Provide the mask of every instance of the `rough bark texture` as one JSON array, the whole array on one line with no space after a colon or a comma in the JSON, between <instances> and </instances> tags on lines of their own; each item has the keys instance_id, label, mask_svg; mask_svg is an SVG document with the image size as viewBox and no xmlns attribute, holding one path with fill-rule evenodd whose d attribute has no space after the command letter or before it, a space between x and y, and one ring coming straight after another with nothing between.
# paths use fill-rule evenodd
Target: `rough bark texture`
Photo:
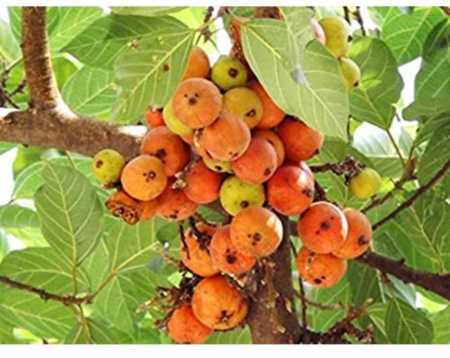
<instances>
[{"instance_id":1,"label":"rough bark texture","mask_svg":"<svg viewBox=\"0 0 450 358\"><path fill-rule=\"evenodd\" d=\"M299 341L302 331L295 311L294 302L294 290L292 284L291 253L290 240L289 235L290 229L287 218L283 218L284 234L283 240L279 248L269 259L265 264L259 266L256 272L256 291L253 296L248 322L251 329L253 342L261 344L279 344L296 343ZM252 286L247 288L251 290Z\"/></svg>"}]
</instances>

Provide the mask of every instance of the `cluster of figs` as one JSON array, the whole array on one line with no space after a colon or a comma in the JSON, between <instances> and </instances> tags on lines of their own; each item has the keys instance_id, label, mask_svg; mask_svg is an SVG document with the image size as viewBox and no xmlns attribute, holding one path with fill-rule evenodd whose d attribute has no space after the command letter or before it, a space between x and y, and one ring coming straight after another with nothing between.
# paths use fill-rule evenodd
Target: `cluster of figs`
<instances>
[{"instance_id":1,"label":"cluster of figs","mask_svg":"<svg viewBox=\"0 0 450 358\"><path fill-rule=\"evenodd\" d=\"M323 136L300 119L287 115L276 105L260 82L253 75L243 56L222 55L211 68L207 54L200 48L195 46L191 51L183 78L170 100L163 109L150 108L145 115L150 129L141 142L140 155L126 162L119 153L111 149L102 150L94 158L92 165L95 176L107 187L116 188L105 203L110 212L130 224L158 216L167 220L181 222L195 217L200 205L219 205L231 218L226 224L214 224L198 219L182 234L181 257L184 267L200 279L194 288L190 300L173 307L167 320L168 335L177 343L200 343L206 340L214 330L229 330L243 323L249 310L249 303L236 279L252 270L259 260L274 253L282 241L286 227L280 218L298 216L297 231L303 245L297 257L298 272L305 282L316 287L332 287L342 278L346 270L346 260L359 256L369 248L372 234L370 222L360 211L349 208L344 209L325 201L315 201L315 177L305 162L318 153L323 143ZM377 191L379 184L360 179L374 174L372 169L365 169L351 180L350 188L358 197L369 197ZM331 18L331 23L339 23L346 28L346 22L339 18ZM318 37L320 41L328 34L325 25ZM336 47L335 29L329 35ZM239 38L239 27L235 26L233 36ZM348 35L341 38L347 46Z\"/></svg>"}]
</instances>

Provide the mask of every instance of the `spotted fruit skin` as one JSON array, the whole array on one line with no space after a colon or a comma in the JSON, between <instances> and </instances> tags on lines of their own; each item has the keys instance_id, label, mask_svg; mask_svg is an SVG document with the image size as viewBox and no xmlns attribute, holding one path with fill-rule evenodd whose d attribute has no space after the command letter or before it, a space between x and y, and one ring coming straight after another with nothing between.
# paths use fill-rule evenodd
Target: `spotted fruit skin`
<instances>
[{"instance_id":1,"label":"spotted fruit skin","mask_svg":"<svg viewBox=\"0 0 450 358\"><path fill-rule=\"evenodd\" d=\"M193 215L196 211L198 207L198 204L190 200L185 194L182 190L177 189L173 189L168 185L159 198L160 203L157 212L159 216L167 220L174 221L181 221L186 219Z\"/></svg>"},{"instance_id":2,"label":"spotted fruit skin","mask_svg":"<svg viewBox=\"0 0 450 358\"><path fill-rule=\"evenodd\" d=\"M209 59L207 55L204 50L199 47L194 47L191 51L189 56L187 65L185 71L183 75L183 80L194 78L205 78L208 76L210 69L210 64Z\"/></svg>"},{"instance_id":3,"label":"spotted fruit skin","mask_svg":"<svg viewBox=\"0 0 450 358\"><path fill-rule=\"evenodd\" d=\"M253 132L253 138L258 138L266 140L270 145L272 145L275 150L277 157L277 167L280 167L283 163L285 159L285 150L284 145L280 138L274 131L266 129L258 129Z\"/></svg>"},{"instance_id":4,"label":"spotted fruit skin","mask_svg":"<svg viewBox=\"0 0 450 358\"><path fill-rule=\"evenodd\" d=\"M347 55L347 53L350 47L350 43L352 39L351 34L351 29L348 23L342 17L338 16L331 16L320 19L319 23L323 30L324 31L326 40L325 45L334 55L335 57L340 58Z\"/></svg>"},{"instance_id":5,"label":"spotted fruit skin","mask_svg":"<svg viewBox=\"0 0 450 358\"><path fill-rule=\"evenodd\" d=\"M156 110L148 109L145 114L146 118L147 125L151 128L155 128L166 125L164 123L162 112L161 110Z\"/></svg>"},{"instance_id":6,"label":"spotted fruit skin","mask_svg":"<svg viewBox=\"0 0 450 358\"><path fill-rule=\"evenodd\" d=\"M379 190L382 184L382 180L378 172L371 168L364 168L361 172L350 179L349 188L350 192L355 196L360 199L367 199L371 197L376 194Z\"/></svg>"},{"instance_id":7,"label":"spotted fruit skin","mask_svg":"<svg viewBox=\"0 0 450 358\"><path fill-rule=\"evenodd\" d=\"M209 336L213 333L213 330L200 322L193 313L191 305L187 304L183 304L175 309L171 315L167 323L168 335L174 342L182 344L197 344L202 343L207 340Z\"/></svg>"},{"instance_id":8,"label":"spotted fruit skin","mask_svg":"<svg viewBox=\"0 0 450 358\"><path fill-rule=\"evenodd\" d=\"M205 158L202 158L205 165L210 169L216 172L221 173L233 173L231 162L215 160L211 158L203 157Z\"/></svg>"},{"instance_id":9,"label":"spotted fruit skin","mask_svg":"<svg viewBox=\"0 0 450 358\"><path fill-rule=\"evenodd\" d=\"M202 161L198 161L192 164L186 173L184 179L186 185L183 189L184 192L189 199L199 204L205 204L210 203L218 199L222 178L222 176L218 173L209 169Z\"/></svg>"},{"instance_id":10,"label":"spotted fruit skin","mask_svg":"<svg viewBox=\"0 0 450 358\"><path fill-rule=\"evenodd\" d=\"M122 170L125 165L125 160L123 156L118 152L112 149L104 149L97 153L93 159L92 166L92 170L95 176L98 181L105 185L113 184L119 181Z\"/></svg>"},{"instance_id":11,"label":"spotted fruit skin","mask_svg":"<svg viewBox=\"0 0 450 358\"><path fill-rule=\"evenodd\" d=\"M173 112L172 105L172 99L166 105L163 110L163 117L165 125L175 134L183 137L189 137L193 135L193 129L186 125L176 117Z\"/></svg>"},{"instance_id":12,"label":"spotted fruit skin","mask_svg":"<svg viewBox=\"0 0 450 358\"><path fill-rule=\"evenodd\" d=\"M318 288L328 288L334 286L342 279L346 272L347 268L347 263L345 260L338 258L331 254L318 254L311 251L304 247L303 247L297 255L297 268L302 278L308 283Z\"/></svg>"},{"instance_id":13,"label":"spotted fruit skin","mask_svg":"<svg viewBox=\"0 0 450 358\"><path fill-rule=\"evenodd\" d=\"M359 66L352 60L348 58L344 57L342 57L339 61L347 89L351 90L359 85L361 78L361 74Z\"/></svg>"},{"instance_id":14,"label":"spotted fruit skin","mask_svg":"<svg viewBox=\"0 0 450 358\"><path fill-rule=\"evenodd\" d=\"M256 126L256 128L264 129L268 129L276 127L283 119L285 115L284 111L276 105L269 95L263 87L258 81L254 80L255 81L250 81L248 87L257 93L260 99L263 107L263 114L261 119Z\"/></svg>"},{"instance_id":15,"label":"spotted fruit skin","mask_svg":"<svg viewBox=\"0 0 450 358\"><path fill-rule=\"evenodd\" d=\"M246 87L237 87L226 92L223 98L224 106L224 110L235 114L241 117L250 129L254 128L258 124L262 117L263 113L263 108L262 103L258 95L252 90Z\"/></svg>"},{"instance_id":16,"label":"spotted fruit skin","mask_svg":"<svg viewBox=\"0 0 450 358\"><path fill-rule=\"evenodd\" d=\"M240 211L245 208L252 207L261 207L265 201L265 194L263 184L254 184L246 183L233 175L223 182L220 191L220 201L222 206L230 215L235 216Z\"/></svg>"},{"instance_id":17,"label":"spotted fruit skin","mask_svg":"<svg viewBox=\"0 0 450 358\"><path fill-rule=\"evenodd\" d=\"M247 69L238 59L229 57L229 56L222 55L213 66L211 72L211 79L217 86L223 90L228 90L235 87L240 87L245 85L247 81L248 77L248 73Z\"/></svg>"}]
</instances>

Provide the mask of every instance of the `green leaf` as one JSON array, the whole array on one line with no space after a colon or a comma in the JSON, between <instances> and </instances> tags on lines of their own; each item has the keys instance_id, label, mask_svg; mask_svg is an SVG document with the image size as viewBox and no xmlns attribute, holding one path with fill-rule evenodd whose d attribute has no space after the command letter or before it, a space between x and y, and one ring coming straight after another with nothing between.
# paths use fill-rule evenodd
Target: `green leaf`
<instances>
[{"instance_id":1,"label":"green leaf","mask_svg":"<svg viewBox=\"0 0 450 358\"><path fill-rule=\"evenodd\" d=\"M446 17L438 7L428 7L424 8L416 7L411 14L403 14L399 8L392 8L385 18L382 27L382 38L390 48L396 60L399 65L404 64L416 58L421 55L423 47L428 35L434 26Z\"/></svg>"},{"instance_id":2,"label":"green leaf","mask_svg":"<svg viewBox=\"0 0 450 358\"><path fill-rule=\"evenodd\" d=\"M358 87L352 90L350 100L351 106L350 111L353 118L362 122L366 121L382 128L389 128L395 113L395 105L399 99L403 85L402 79L398 71L396 62L388 47L381 40L373 38L366 37L358 39L354 42L350 50L349 55L360 67L362 75L360 83Z\"/></svg>"},{"instance_id":3,"label":"green leaf","mask_svg":"<svg viewBox=\"0 0 450 358\"><path fill-rule=\"evenodd\" d=\"M433 334L433 327L429 319L426 318L425 314L420 311L413 308L401 300L393 299L388 303L385 320L386 334L393 343L410 344L426 344L432 342Z\"/></svg>"},{"instance_id":4,"label":"green leaf","mask_svg":"<svg viewBox=\"0 0 450 358\"><path fill-rule=\"evenodd\" d=\"M245 56L256 75L275 102L287 113L301 118L309 125L318 130L323 134L347 139L346 130L348 115L348 95L344 85L342 75L337 61L326 48L316 41L311 41L305 50L304 63L303 68L289 66L290 49L289 44L295 41L284 22L270 19L258 19L249 22L242 26L241 33Z\"/></svg>"},{"instance_id":5,"label":"green leaf","mask_svg":"<svg viewBox=\"0 0 450 358\"><path fill-rule=\"evenodd\" d=\"M58 302L52 301L45 301L37 296L19 290L7 288L0 286L0 315L1 319L11 326L27 329L38 337L62 339L66 336L68 332L76 323L76 319L73 311L67 307Z\"/></svg>"},{"instance_id":6,"label":"green leaf","mask_svg":"<svg viewBox=\"0 0 450 358\"><path fill-rule=\"evenodd\" d=\"M35 195L35 203L41 222L42 232L49 244L62 256L75 267L89 255L98 243L103 224L103 207L97 196L95 189L79 171L70 168L47 163L43 169L43 176L45 183Z\"/></svg>"},{"instance_id":7,"label":"green leaf","mask_svg":"<svg viewBox=\"0 0 450 358\"><path fill-rule=\"evenodd\" d=\"M50 293L63 295L72 293L74 281L72 274L72 268L69 263L52 249L48 247L39 248L35 247L17 251L10 252L4 259L0 265L0 275L5 275L19 282L43 289ZM82 292L88 290L89 284L86 274L81 270L76 278L78 290Z\"/></svg>"},{"instance_id":8,"label":"green leaf","mask_svg":"<svg viewBox=\"0 0 450 358\"><path fill-rule=\"evenodd\" d=\"M0 60L7 65L13 62L18 59L21 55L19 46L11 31L10 25L0 18Z\"/></svg>"},{"instance_id":9,"label":"green leaf","mask_svg":"<svg viewBox=\"0 0 450 358\"><path fill-rule=\"evenodd\" d=\"M416 120L420 117L432 117L440 114L446 112L450 112L450 96L446 95L446 96L420 100L416 100L409 105L403 110L402 115L405 120Z\"/></svg>"},{"instance_id":10,"label":"green leaf","mask_svg":"<svg viewBox=\"0 0 450 358\"><path fill-rule=\"evenodd\" d=\"M352 297L352 305L360 306L367 302L369 298L375 301L382 301L383 293L379 279L375 270L367 265L361 264L355 261L350 261L347 273Z\"/></svg>"},{"instance_id":11,"label":"green leaf","mask_svg":"<svg viewBox=\"0 0 450 358\"><path fill-rule=\"evenodd\" d=\"M72 110L79 114L91 116L98 118L106 119L110 112L116 97L116 92L113 80L114 76L112 72L86 66L72 75L65 85L62 91L63 98Z\"/></svg>"},{"instance_id":12,"label":"green leaf","mask_svg":"<svg viewBox=\"0 0 450 358\"><path fill-rule=\"evenodd\" d=\"M72 75L78 71L79 66L72 61L73 57L70 60L70 55L64 55L52 58L52 65L54 70L58 88L61 90L65 84Z\"/></svg>"},{"instance_id":13,"label":"green leaf","mask_svg":"<svg viewBox=\"0 0 450 358\"><path fill-rule=\"evenodd\" d=\"M142 40L137 48L133 48L118 57L115 68L117 84L121 87L120 96L115 104L114 111L115 116L119 122L132 122L140 118L148 106L163 107L169 100L180 81L192 46L195 33L176 19L166 19L166 23L159 23L153 35ZM153 20L157 18L147 18Z\"/></svg>"},{"instance_id":14,"label":"green leaf","mask_svg":"<svg viewBox=\"0 0 450 358\"><path fill-rule=\"evenodd\" d=\"M20 145L17 148L16 157L13 163L13 171L15 178L22 171L27 167L31 165L36 162L41 160L41 156L45 153L46 150L38 147L27 147Z\"/></svg>"},{"instance_id":15,"label":"green leaf","mask_svg":"<svg viewBox=\"0 0 450 358\"><path fill-rule=\"evenodd\" d=\"M416 145L418 145L428 141L429 142L433 135L437 132L445 131L448 126L448 123L450 123L450 111L443 114L432 117L425 121L425 123L421 123L421 125L418 130L417 137L416 135L415 141ZM432 147L431 145L429 151Z\"/></svg>"},{"instance_id":16,"label":"green leaf","mask_svg":"<svg viewBox=\"0 0 450 358\"><path fill-rule=\"evenodd\" d=\"M450 52L447 48L434 52L433 54L429 59L422 62L422 66L415 79L415 95L416 99L428 99L440 97L446 97L450 92L450 76L447 75L450 73Z\"/></svg>"},{"instance_id":17,"label":"green leaf","mask_svg":"<svg viewBox=\"0 0 450 358\"><path fill-rule=\"evenodd\" d=\"M0 226L3 228L18 228L39 227L39 219L35 211L30 209L13 204L8 204L10 205L0 206Z\"/></svg>"},{"instance_id":18,"label":"green leaf","mask_svg":"<svg viewBox=\"0 0 450 358\"><path fill-rule=\"evenodd\" d=\"M245 328L238 329L234 329L228 332L216 332L204 343L209 344L250 344L252 343L250 330L248 326L243 327Z\"/></svg>"},{"instance_id":19,"label":"green leaf","mask_svg":"<svg viewBox=\"0 0 450 358\"><path fill-rule=\"evenodd\" d=\"M433 343L438 344L450 344L450 325L448 324L450 321L450 307L447 307L446 309L437 313L433 314L430 318L433 325L434 333Z\"/></svg>"},{"instance_id":20,"label":"green leaf","mask_svg":"<svg viewBox=\"0 0 450 358\"><path fill-rule=\"evenodd\" d=\"M87 318L84 323L79 323L67 336L64 341L65 344L123 344L132 343L132 337L103 321L98 319Z\"/></svg>"},{"instance_id":21,"label":"green leaf","mask_svg":"<svg viewBox=\"0 0 450 358\"><path fill-rule=\"evenodd\" d=\"M121 15L134 15L154 17L155 16L161 16L177 12L186 8L184 7L161 7L153 6L151 7L112 7L111 10L113 13Z\"/></svg>"},{"instance_id":22,"label":"green leaf","mask_svg":"<svg viewBox=\"0 0 450 358\"><path fill-rule=\"evenodd\" d=\"M17 344L18 342L16 338L14 336L12 327L7 326L6 323L2 322L2 321L0 317L0 344Z\"/></svg>"},{"instance_id":23,"label":"green leaf","mask_svg":"<svg viewBox=\"0 0 450 358\"><path fill-rule=\"evenodd\" d=\"M0 142L0 155L8 151L16 146L16 144L3 142Z\"/></svg>"},{"instance_id":24,"label":"green leaf","mask_svg":"<svg viewBox=\"0 0 450 358\"><path fill-rule=\"evenodd\" d=\"M422 56L425 60L429 60L436 51L441 51L439 50L447 48L450 44L450 21L448 17L437 24L434 28L430 33L423 47L423 51Z\"/></svg>"},{"instance_id":25,"label":"green leaf","mask_svg":"<svg viewBox=\"0 0 450 358\"><path fill-rule=\"evenodd\" d=\"M375 342L381 344L385 344L392 343L387 336L385 326L385 321L387 306L387 304L383 303L377 303L370 306L368 310L369 315L368 316L370 320L373 324L375 328Z\"/></svg>"},{"instance_id":26,"label":"green leaf","mask_svg":"<svg viewBox=\"0 0 450 358\"><path fill-rule=\"evenodd\" d=\"M1 263L4 257L5 257L9 250L8 238L7 237L5 231L0 229L0 263Z\"/></svg>"}]
</instances>

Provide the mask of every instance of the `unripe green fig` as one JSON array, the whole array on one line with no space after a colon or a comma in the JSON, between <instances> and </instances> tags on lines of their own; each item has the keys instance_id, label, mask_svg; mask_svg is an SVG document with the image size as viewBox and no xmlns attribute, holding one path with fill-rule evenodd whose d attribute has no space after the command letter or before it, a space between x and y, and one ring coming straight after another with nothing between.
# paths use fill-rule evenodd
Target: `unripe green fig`
<instances>
[{"instance_id":1,"label":"unripe green fig","mask_svg":"<svg viewBox=\"0 0 450 358\"><path fill-rule=\"evenodd\" d=\"M361 78L361 73L358 65L352 60L348 58L344 57L343 57L339 60L341 68L345 81L346 87L350 90L358 86Z\"/></svg>"},{"instance_id":2,"label":"unripe green fig","mask_svg":"<svg viewBox=\"0 0 450 358\"><path fill-rule=\"evenodd\" d=\"M254 128L261 120L263 113L263 106L261 101L256 92L246 87L237 87L239 88L234 88L226 92L223 98L224 109L241 117L250 129Z\"/></svg>"},{"instance_id":3,"label":"unripe green fig","mask_svg":"<svg viewBox=\"0 0 450 358\"><path fill-rule=\"evenodd\" d=\"M378 172L373 169L369 168L364 168L361 172L350 179L349 188L351 193L360 199L367 199L371 197L378 192L382 184L382 180Z\"/></svg>"},{"instance_id":4,"label":"unripe green fig","mask_svg":"<svg viewBox=\"0 0 450 358\"><path fill-rule=\"evenodd\" d=\"M112 149L104 149L97 153L94 158L92 164L92 170L94 174L98 181L105 185L113 184L119 181L122 170L125 165L125 160L123 156L118 152Z\"/></svg>"},{"instance_id":5,"label":"unripe green fig","mask_svg":"<svg viewBox=\"0 0 450 358\"><path fill-rule=\"evenodd\" d=\"M216 160L212 158L208 158L204 157L203 161L208 168L216 172L223 173L233 173L231 162L223 161Z\"/></svg>"},{"instance_id":6,"label":"unripe green fig","mask_svg":"<svg viewBox=\"0 0 450 358\"><path fill-rule=\"evenodd\" d=\"M265 200L265 196L264 189L262 184L252 184L246 183L234 176L233 176L226 179L223 183L220 190L220 201L224 209L231 215L235 216L242 209L250 207L261 207Z\"/></svg>"},{"instance_id":7,"label":"unripe green fig","mask_svg":"<svg viewBox=\"0 0 450 358\"><path fill-rule=\"evenodd\" d=\"M223 90L227 90L236 87L244 86L247 82L248 74L246 67L238 60L229 56L221 55L212 68L211 73L211 78L214 83Z\"/></svg>"},{"instance_id":8,"label":"unripe green fig","mask_svg":"<svg viewBox=\"0 0 450 358\"><path fill-rule=\"evenodd\" d=\"M326 41L325 44L328 49L338 58L346 56L350 46L350 41L352 40L351 33L351 29L349 24L341 17L337 16L323 17L319 22L325 33L325 37Z\"/></svg>"},{"instance_id":9,"label":"unripe green fig","mask_svg":"<svg viewBox=\"0 0 450 358\"><path fill-rule=\"evenodd\" d=\"M171 131L175 134L176 134L180 136L188 136L193 134L193 130L177 118L174 116L172 106L172 101L169 101L166 105L163 110L163 118L166 125L169 129Z\"/></svg>"}]
</instances>

